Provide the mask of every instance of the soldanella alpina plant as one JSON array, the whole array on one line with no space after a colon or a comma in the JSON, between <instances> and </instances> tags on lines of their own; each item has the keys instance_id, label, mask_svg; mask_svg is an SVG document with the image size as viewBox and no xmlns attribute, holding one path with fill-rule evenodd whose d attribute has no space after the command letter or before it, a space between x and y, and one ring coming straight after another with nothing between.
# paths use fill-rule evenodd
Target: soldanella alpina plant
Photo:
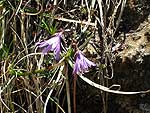
<instances>
[{"instance_id":1,"label":"soldanella alpina plant","mask_svg":"<svg viewBox=\"0 0 150 113\"><path fill-rule=\"evenodd\" d=\"M47 53L51 51L52 52L54 52L55 59L58 61L60 60L61 44L61 40L63 33L63 31L60 32L56 33L55 32L54 36L53 36L49 39L41 42L37 42L36 45L38 48L42 48L42 50L43 48L42 53L45 55L49 54ZM74 57L75 55L75 63L73 69L73 73L74 75L85 74L83 73L88 72L88 69L93 66L96 66L96 64L86 58L80 50L76 47L74 54L75 53Z\"/></svg>"},{"instance_id":2,"label":"soldanella alpina plant","mask_svg":"<svg viewBox=\"0 0 150 113\"><path fill-rule=\"evenodd\" d=\"M74 86L73 90L74 89L73 93L74 107L74 113L76 113L76 85L77 75L83 74L87 72L88 72L89 68L93 66L96 66L96 64L89 60L84 56L82 52L77 46L77 44L74 45L76 46L73 46L72 50L74 50L74 58L71 58L75 60L74 63L75 61L73 68L73 72L72 72L74 80ZM60 32L56 33L55 34L53 37L47 40L41 42L37 42L36 45L38 48L42 48L43 49L42 52L44 55L47 55L50 51L54 53L55 58L58 62L60 60L61 44L61 40L63 33L63 31ZM45 109L46 111L46 106Z\"/></svg>"}]
</instances>

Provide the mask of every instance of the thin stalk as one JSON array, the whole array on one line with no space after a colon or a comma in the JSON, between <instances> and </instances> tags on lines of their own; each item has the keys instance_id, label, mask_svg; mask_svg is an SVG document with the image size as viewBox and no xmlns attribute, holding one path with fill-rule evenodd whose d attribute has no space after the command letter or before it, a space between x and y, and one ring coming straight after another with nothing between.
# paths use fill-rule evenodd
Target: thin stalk
<instances>
[{"instance_id":1,"label":"thin stalk","mask_svg":"<svg viewBox=\"0 0 150 113\"><path fill-rule=\"evenodd\" d=\"M36 101L36 108L38 112L42 112L43 110L43 106L40 100L42 97L41 95ZM39 83L39 78L35 79L33 76L34 83L36 87L37 96L38 95L42 94L41 93L40 88L40 83L39 85L40 81ZM43 62L44 56L45 55L41 55L41 57L38 63L37 64L38 70L41 69L41 66ZM38 74L39 74L39 73L38 72ZM37 81L38 81L38 82L37 83Z\"/></svg>"},{"instance_id":2,"label":"thin stalk","mask_svg":"<svg viewBox=\"0 0 150 113\"><path fill-rule=\"evenodd\" d=\"M28 50L27 43L26 34L25 30L26 32L25 27L25 19L26 17L23 13L21 17L20 16L21 20L21 37L23 41L24 45L25 53L28 54ZM28 56L27 58L27 68L28 70L29 63L30 61Z\"/></svg>"},{"instance_id":3,"label":"thin stalk","mask_svg":"<svg viewBox=\"0 0 150 113\"><path fill-rule=\"evenodd\" d=\"M70 91L69 84L68 71L68 64L65 64L65 69L66 83L66 87L67 99L68 109L68 113L71 113L71 108L70 95Z\"/></svg>"},{"instance_id":4,"label":"thin stalk","mask_svg":"<svg viewBox=\"0 0 150 113\"><path fill-rule=\"evenodd\" d=\"M5 34L5 28L6 30L5 25L5 17L4 17L1 22L0 33L1 31L0 36L1 34L0 39L0 49L3 47ZM6 10L4 7L1 13L2 13L2 16L5 12Z\"/></svg>"},{"instance_id":5,"label":"thin stalk","mask_svg":"<svg viewBox=\"0 0 150 113\"><path fill-rule=\"evenodd\" d=\"M77 75L74 75L73 86L73 101L74 113L76 113L76 85Z\"/></svg>"},{"instance_id":6,"label":"thin stalk","mask_svg":"<svg viewBox=\"0 0 150 113\"><path fill-rule=\"evenodd\" d=\"M17 36L16 33L13 33L13 53L17 52L15 51L16 49L15 48L17 40ZM16 16L14 16L13 24L15 32L16 30L17 32L17 27L16 22L17 24L16 20Z\"/></svg>"},{"instance_id":7,"label":"thin stalk","mask_svg":"<svg viewBox=\"0 0 150 113\"><path fill-rule=\"evenodd\" d=\"M38 112L42 112L43 111L43 107L41 101L40 103L40 98L42 98L42 96L40 96L36 101L36 108ZM37 81L39 81L39 79L38 77L36 81L34 77L33 76L34 83L36 87L36 88L37 95L40 95L41 94L40 87ZM39 71L41 68L42 63L43 63L44 56L42 53L39 61L37 59L37 65ZM39 72L38 75L40 74Z\"/></svg>"},{"instance_id":8,"label":"thin stalk","mask_svg":"<svg viewBox=\"0 0 150 113\"><path fill-rule=\"evenodd\" d=\"M103 105L103 112L106 113L107 113L107 109L106 100L106 92L100 91L101 93ZM101 82L104 87L105 85L105 80L103 75L100 79L100 84Z\"/></svg>"}]
</instances>

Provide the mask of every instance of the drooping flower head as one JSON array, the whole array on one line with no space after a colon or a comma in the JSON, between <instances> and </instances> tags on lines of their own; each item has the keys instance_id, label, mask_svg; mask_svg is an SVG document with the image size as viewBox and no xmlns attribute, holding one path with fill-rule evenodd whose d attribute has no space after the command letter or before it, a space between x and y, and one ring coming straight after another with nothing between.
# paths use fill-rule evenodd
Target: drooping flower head
<instances>
[{"instance_id":1,"label":"drooping flower head","mask_svg":"<svg viewBox=\"0 0 150 113\"><path fill-rule=\"evenodd\" d=\"M74 65L73 74L82 74L88 71L89 67L94 66L96 66L96 64L92 62L85 57L79 49L78 51L77 51L75 56L76 56L75 64Z\"/></svg>"},{"instance_id":2,"label":"drooping flower head","mask_svg":"<svg viewBox=\"0 0 150 113\"><path fill-rule=\"evenodd\" d=\"M36 45L37 46L40 48L44 48L43 49L42 53L45 54L46 54L50 51L53 51L55 56L55 59L58 61L60 58L60 46L61 42L62 32L58 32L60 33L56 33L54 37L53 37L48 40L41 42L37 42Z\"/></svg>"}]
</instances>

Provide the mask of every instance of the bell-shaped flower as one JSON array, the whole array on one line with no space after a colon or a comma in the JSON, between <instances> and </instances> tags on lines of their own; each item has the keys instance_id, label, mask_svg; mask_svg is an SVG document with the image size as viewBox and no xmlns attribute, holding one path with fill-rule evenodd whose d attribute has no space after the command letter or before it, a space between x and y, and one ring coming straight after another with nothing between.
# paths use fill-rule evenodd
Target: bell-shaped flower
<instances>
[{"instance_id":1,"label":"bell-shaped flower","mask_svg":"<svg viewBox=\"0 0 150 113\"><path fill-rule=\"evenodd\" d=\"M73 74L82 74L88 71L89 67L94 66L96 66L96 64L87 59L82 53L82 52L78 50L76 53L75 58L76 56L76 60L74 65Z\"/></svg>"},{"instance_id":2,"label":"bell-shaped flower","mask_svg":"<svg viewBox=\"0 0 150 113\"><path fill-rule=\"evenodd\" d=\"M54 37L53 37L48 40L41 42L37 42L36 45L37 46L40 48L43 48L42 52L45 56L49 51L53 51L55 56L55 59L58 61L60 58L60 51L61 45L60 47L61 42L62 32L58 32L60 33L56 33Z\"/></svg>"}]
</instances>

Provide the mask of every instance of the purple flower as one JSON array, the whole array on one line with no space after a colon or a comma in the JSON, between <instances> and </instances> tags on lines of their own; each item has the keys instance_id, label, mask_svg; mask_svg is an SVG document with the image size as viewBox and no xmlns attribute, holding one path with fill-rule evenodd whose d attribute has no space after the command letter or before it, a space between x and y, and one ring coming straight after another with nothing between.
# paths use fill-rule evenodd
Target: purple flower
<instances>
[{"instance_id":1,"label":"purple flower","mask_svg":"<svg viewBox=\"0 0 150 113\"><path fill-rule=\"evenodd\" d=\"M73 74L78 74L82 73L87 72L89 67L94 66L96 66L96 64L90 61L85 57L84 56L81 51L78 50L76 53L76 60L74 65Z\"/></svg>"},{"instance_id":2,"label":"purple flower","mask_svg":"<svg viewBox=\"0 0 150 113\"><path fill-rule=\"evenodd\" d=\"M50 51L54 51L55 59L58 61L60 58L60 46L62 34L62 32L58 32L60 33L56 33L54 37L53 37L48 40L41 42L37 42L36 45L37 46L40 48L44 48L43 49L42 53L45 54L46 54Z\"/></svg>"}]
</instances>

